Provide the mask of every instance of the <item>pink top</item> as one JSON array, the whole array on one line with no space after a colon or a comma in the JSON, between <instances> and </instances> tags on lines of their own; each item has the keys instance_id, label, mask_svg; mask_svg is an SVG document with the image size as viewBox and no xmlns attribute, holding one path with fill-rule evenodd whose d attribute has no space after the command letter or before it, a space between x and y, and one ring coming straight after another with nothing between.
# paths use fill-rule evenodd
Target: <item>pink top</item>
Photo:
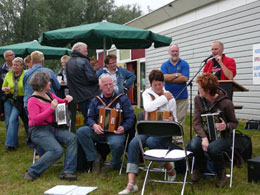
<instances>
[{"instance_id":1,"label":"pink top","mask_svg":"<svg viewBox=\"0 0 260 195\"><path fill-rule=\"evenodd\" d=\"M51 103L46 102L46 103L41 102L38 98L34 97L30 97L32 98L29 98L27 107L29 115L28 114L29 122L29 126L36 126L43 125L47 125L49 124L43 121L46 121L52 124L53 120L53 114L54 110L51 107ZM67 100L59 98L50 92L48 92L52 95L53 99L57 99L58 103L64 103L68 104Z\"/></svg>"}]
</instances>

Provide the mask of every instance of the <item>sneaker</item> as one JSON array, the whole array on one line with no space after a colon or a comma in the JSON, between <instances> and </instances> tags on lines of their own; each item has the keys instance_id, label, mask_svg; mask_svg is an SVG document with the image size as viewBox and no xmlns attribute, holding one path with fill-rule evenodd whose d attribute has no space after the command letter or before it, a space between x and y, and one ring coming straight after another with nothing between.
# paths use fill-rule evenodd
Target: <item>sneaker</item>
<instances>
[{"instance_id":1,"label":"sneaker","mask_svg":"<svg viewBox=\"0 0 260 195\"><path fill-rule=\"evenodd\" d=\"M61 179L68 180L69 181L73 181L77 180L77 176L75 174L69 173L63 173L58 177Z\"/></svg>"},{"instance_id":2,"label":"sneaker","mask_svg":"<svg viewBox=\"0 0 260 195\"><path fill-rule=\"evenodd\" d=\"M119 192L118 194L121 195L133 193L138 191L138 186L135 184L128 183L128 186L131 186L131 189L125 189Z\"/></svg>"},{"instance_id":3,"label":"sneaker","mask_svg":"<svg viewBox=\"0 0 260 195\"><path fill-rule=\"evenodd\" d=\"M191 180L194 182L196 182L200 180L201 176L201 172L199 170L195 169L194 170L191 176Z\"/></svg>"},{"instance_id":4,"label":"sneaker","mask_svg":"<svg viewBox=\"0 0 260 195\"><path fill-rule=\"evenodd\" d=\"M26 179L26 180L31 182L36 179L32 177L29 173L30 172L26 172L24 175L24 179Z\"/></svg>"}]
</instances>

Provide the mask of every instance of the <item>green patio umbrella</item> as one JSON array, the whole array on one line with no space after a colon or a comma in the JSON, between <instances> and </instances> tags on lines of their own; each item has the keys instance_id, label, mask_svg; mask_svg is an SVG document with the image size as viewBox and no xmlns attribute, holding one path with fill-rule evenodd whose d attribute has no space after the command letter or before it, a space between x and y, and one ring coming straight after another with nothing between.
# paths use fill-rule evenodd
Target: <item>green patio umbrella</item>
<instances>
[{"instance_id":1,"label":"green patio umbrella","mask_svg":"<svg viewBox=\"0 0 260 195\"><path fill-rule=\"evenodd\" d=\"M154 43L155 48L164 46L168 46L171 42L173 40L169 37L158 34L148 30L118 24L112 23L106 21L102 21L102 22L83 25L54 30L43 33L39 40L41 44L46 45L63 47L70 43L72 45L77 42L85 42L88 46L88 48L97 49L110 49L113 43L117 49L135 49L148 48Z\"/></svg>"},{"instance_id":2,"label":"green patio umbrella","mask_svg":"<svg viewBox=\"0 0 260 195\"><path fill-rule=\"evenodd\" d=\"M71 54L71 49L66 48L52 47L47 46L43 46L36 40L33 41L27 42L9 45L0 47L0 55L4 56L3 55L6 50L13 50L16 56L26 57L28 55L37 50L43 52L44 55L46 59L56 59L66 54L69 55Z\"/></svg>"}]
</instances>

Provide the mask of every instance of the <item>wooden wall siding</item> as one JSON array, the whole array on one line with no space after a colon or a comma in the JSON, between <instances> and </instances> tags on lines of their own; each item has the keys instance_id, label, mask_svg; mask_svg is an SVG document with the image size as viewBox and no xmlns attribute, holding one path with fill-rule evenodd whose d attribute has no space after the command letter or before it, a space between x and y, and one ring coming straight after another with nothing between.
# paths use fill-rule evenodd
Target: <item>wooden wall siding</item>
<instances>
[{"instance_id":1,"label":"wooden wall siding","mask_svg":"<svg viewBox=\"0 0 260 195\"><path fill-rule=\"evenodd\" d=\"M180 57L186 60L190 65L190 78L196 73L204 59L211 54L211 45L213 41L218 40L223 41L225 49L224 52L230 57L234 58L237 64L237 76L235 77L235 81L249 89L249 92L235 92L233 98L234 104L244 105L243 110L236 110L237 117L241 119L260 119L260 85L252 85L252 60L253 44L260 44L260 0L252 3L233 9L190 23L170 29L160 33L173 38L173 42L178 44L180 48ZM153 49L155 48L146 49L146 71L148 75L152 69L159 69L162 63L169 58L168 51L168 47ZM197 92L197 86L195 80L193 83L193 99Z\"/></svg>"}]
</instances>

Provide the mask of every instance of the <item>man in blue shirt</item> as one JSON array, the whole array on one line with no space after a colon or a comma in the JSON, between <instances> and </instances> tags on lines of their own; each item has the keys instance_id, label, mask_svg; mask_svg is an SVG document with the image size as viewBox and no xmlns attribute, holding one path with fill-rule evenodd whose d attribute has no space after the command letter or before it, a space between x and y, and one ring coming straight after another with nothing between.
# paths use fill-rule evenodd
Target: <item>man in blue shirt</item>
<instances>
[{"instance_id":1,"label":"man in blue shirt","mask_svg":"<svg viewBox=\"0 0 260 195\"><path fill-rule=\"evenodd\" d=\"M169 60L168 60L162 64L161 69L164 75L165 83L165 88L166 90L171 92L176 100L177 110L177 114L178 122L180 122L183 126L185 119L186 114L188 107L188 93L186 88L180 95L180 93L186 85L186 83L189 79L189 65L186 61L179 58L179 49L178 45L174 44L169 47L169 52L170 56Z\"/></svg>"},{"instance_id":2,"label":"man in blue shirt","mask_svg":"<svg viewBox=\"0 0 260 195\"><path fill-rule=\"evenodd\" d=\"M25 72L23 80L24 98L24 106L27 113L28 113L27 108L27 101L34 91L31 87L29 83L32 76L35 72L42 71L46 71L50 73L50 77L51 87L50 91L55 94L55 91L59 89L60 87L60 85L54 73L51 69L43 67L44 63L44 56L42 52L38 51L34 51L31 55L33 65L31 69L29 69Z\"/></svg>"}]
</instances>

